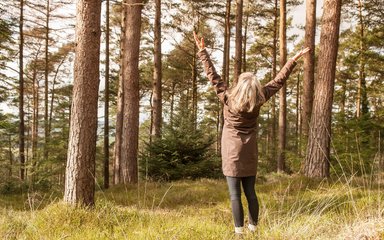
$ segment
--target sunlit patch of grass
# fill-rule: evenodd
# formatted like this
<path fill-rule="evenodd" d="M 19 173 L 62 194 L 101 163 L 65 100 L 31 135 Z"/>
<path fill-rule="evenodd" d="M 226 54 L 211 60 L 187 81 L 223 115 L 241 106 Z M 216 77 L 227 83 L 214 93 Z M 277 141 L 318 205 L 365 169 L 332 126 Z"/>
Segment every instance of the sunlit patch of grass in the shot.
<path fill-rule="evenodd" d="M 28 197 L 20 200 L 21 196 L 0 196 L 0 239 L 189 239 L 239 239 L 233 233 L 233 224 L 227 187 L 224 179 L 218 180 L 203 179 L 194 181 L 189 180 L 173 182 L 141 182 L 135 186 L 116 186 L 104 191 L 98 190 L 96 196 L 97 200 L 95 208 L 89 209 L 73 208 L 52 197 L 41 198 L 33 204 L 28 204 Z M 384 239 L 384 197 L 381 191 L 382 186 L 376 182 L 370 182 L 366 179 L 349 178 L 330 180 L 313 180 L 298 176 L 289 176 L 281 174 L 266 175 L 265 182 L 257 184 L 256 189 L 260 203 L 260 222 L 256 233 L 247 232 L 241 239 L 356 239 L 360 236 L 364 239 Z M 10 206 L 11 198 L 19 202 L 18 207 Z M 48 198 L 52 203 L 47 206 Z M 244 207 L 246 207 L 246 202 L 244 197 Z"/>

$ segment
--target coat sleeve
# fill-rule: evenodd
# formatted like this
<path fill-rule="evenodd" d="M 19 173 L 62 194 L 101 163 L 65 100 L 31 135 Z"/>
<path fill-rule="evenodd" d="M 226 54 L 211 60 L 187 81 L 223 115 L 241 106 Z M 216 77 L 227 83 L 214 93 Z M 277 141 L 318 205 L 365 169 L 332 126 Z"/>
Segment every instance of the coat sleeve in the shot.
<path fill-rule="evenodd" d="M 263 90 L 264 96 L 266 101 L 272 97 L 276 92 L 280 90 L 285 83 L 297 63 L 294 60 L 290 59 L 284 66 L 273 80 L 264 85 Z"/>
<path fill-rule="evenodd" d="M 218 97 L 222 103 L 225 103 L 226 99 L 225 98 L 225 93 L 227 89 L 227 85 L 223 82 L 221 76 L 217 73 L 213 64 L 206 49 L 203 49 L 197 53 L 198 56 L 202 62 L 204 67 L 204 70 L 208 78 L 208 79 L 215 88 L 216 93 Z"/>

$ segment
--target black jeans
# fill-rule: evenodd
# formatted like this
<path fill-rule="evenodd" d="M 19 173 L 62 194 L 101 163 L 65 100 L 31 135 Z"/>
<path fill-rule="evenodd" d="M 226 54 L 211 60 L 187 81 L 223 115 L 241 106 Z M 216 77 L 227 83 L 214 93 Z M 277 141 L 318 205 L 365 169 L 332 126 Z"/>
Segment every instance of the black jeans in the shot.
<path fill-rule="evenodd" d="M 259 207 L 258 200 L 254 189 L 255 183 L 255 176 L 251 176 L 249 177 L 226 177 L 229 189 L 231 202 L 232 212 L 236 228 L 237 227 L 244 227 L 244 215 L 243 208 L 241 200 L 241 188 L 240 183 L 242 184 L 245 195 L 248 203 L 249 217 L 249 224 L 257 225 L 258 221 Z"/>

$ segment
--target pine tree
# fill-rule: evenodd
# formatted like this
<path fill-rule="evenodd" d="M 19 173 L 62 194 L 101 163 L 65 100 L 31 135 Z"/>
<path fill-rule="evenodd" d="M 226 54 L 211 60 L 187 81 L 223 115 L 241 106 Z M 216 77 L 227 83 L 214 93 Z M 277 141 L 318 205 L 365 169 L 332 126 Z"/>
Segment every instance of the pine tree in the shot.
<path fill-rule="evenodd" d="M 96 136 L 97 126 L 97 107 L 99 83 L 100 33 L 101 1 L 80 0 L 77 3 L 76 45 L 74 71 L 74 75 L 73 100 L 71 110 L 70 131 L 69 138 L 64 197 L 64 201 L 70 204 L 76 204 L 84 206 L 94 206 L 95 178 Z"/>
<path fill-rule="evenodd" d="M 324 12 L 322 18 L 322 27 L 320 39 L 319 61 L 318 72 L 317 76 L 313 109 L 310 126 L 310 131 L 305 162 L 304 172 L 306 176 L 313 177 L 318 177 L 322 178 L 329 177 L 330 159 L 331 122 L 333 97 L 338 43 L 340 22 L 341 4 L 341 0 L 331 0 L 324 3 Z"/>

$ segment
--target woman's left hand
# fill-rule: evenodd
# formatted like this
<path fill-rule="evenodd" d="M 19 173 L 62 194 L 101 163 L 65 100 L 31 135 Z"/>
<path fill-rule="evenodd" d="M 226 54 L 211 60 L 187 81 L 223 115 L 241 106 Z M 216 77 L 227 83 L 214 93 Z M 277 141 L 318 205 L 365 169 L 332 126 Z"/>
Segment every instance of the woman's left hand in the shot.
<path fill-rule="evenodd" d="M 307 48 L 303 49 L 296 54 L 296 55 L 292 57 L 292 60 L 296 61 L 302 56 L 306 53 L 310 51 L 311 50 L 308 46 Z"/>
<path fill-rule="evenodd" d="M 199 51 L 203 50 L 205 47 L 204 42 L 204 38 L 200 38 L 202 39 L 200 41 L 196 33 L 194 32 L 193 31 L 195 41 L 197 46 L 199 49 Z"/>

